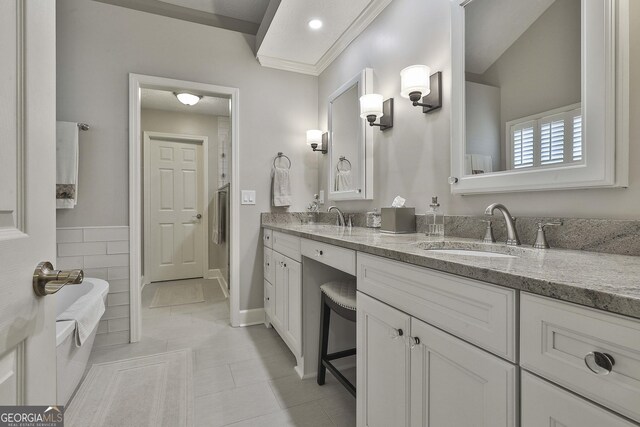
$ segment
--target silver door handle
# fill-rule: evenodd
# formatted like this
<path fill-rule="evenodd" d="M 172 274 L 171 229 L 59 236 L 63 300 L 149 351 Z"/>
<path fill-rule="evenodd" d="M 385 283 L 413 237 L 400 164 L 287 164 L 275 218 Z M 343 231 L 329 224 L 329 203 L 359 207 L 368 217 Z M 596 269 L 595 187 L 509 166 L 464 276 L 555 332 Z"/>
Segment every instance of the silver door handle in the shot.
<path fill-rule="evenodd" d="M 54 270 L 53 265 L 49 262 L 40 262 L 34 271 L 33 278 L 33 285 L 34 293 L 38 296 L 44 296 L 56 293 L 64 286 L 72 284 L 82 284 L 84 276 L 83 270 L 79 269 L 69 270 Z"/>

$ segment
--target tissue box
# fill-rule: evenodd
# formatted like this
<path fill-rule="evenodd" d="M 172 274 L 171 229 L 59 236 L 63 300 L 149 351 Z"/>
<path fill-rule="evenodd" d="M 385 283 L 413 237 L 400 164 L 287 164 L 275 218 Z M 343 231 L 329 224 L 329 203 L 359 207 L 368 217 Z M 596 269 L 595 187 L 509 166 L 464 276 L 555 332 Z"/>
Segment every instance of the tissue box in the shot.
<path fill-rule="evenodd" d="M 394 207 L 381 208 L 381 232 L 398 234 L 405 233 L 416 233 L 416 227 L 415 208 L 405 207 L 398 208 Z"/>

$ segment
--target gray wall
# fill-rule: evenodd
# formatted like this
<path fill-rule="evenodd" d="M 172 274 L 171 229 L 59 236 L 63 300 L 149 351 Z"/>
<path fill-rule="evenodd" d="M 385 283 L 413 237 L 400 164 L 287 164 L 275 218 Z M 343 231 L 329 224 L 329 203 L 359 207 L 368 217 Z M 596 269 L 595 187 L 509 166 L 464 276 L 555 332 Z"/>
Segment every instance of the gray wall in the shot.
<path fill-rule="evenodd" d="M 242 206 L 240 210 L 240 309 L 263 307 L 262 253 L 259 212 L 270 211 L 269 192 L 271 162 L 277 151 L 284 151 L 293 161 L 292 174 L 293 210 L 302 210 L 311 199 L 317 187 L 317 156 L 305 145 L 305 130 L 317 127 L 317 78 L 299 74 L 264 68 L 259 65 L 252 51 L 256 37 L 239 33 L 154 15 L 87 0 L 58 0 L 57 8 L 57 120 L 82 121 L 91 124 L 91 130 L 84 135 L 80 153 L 79 202 L 75 209 L 57 214 L 57 227 L 128 225 L 128 73 L 137 73 L 235 87 L 240 89 L 239 135 L 240 177 L 238 188 L 257 190 L 256 206 Z"/>
<path fill-rule="evenodd" d="M 487 205 L 496 201 L 504 202 L 515 215 L 541 215 L 575 217 L 637 219 L 640 215 L 640 169 L 633 166 L 640 164 L 640 121 L 632 119 L 640 115 L 640 43 L 632 42 L 640 39 L 640 2 L 630 1 L 631 36 L 630 133 L 630 189 L 604 189 L 465 196 L 452 196 L 447 179 L 450 174 L 451 66 L 450 43 L 450 0 L 395 0 L 377 18 L 319 77 L 319 127 L 327 129 L 327 99 L 330 93 L 364 67 L 372 67 L 374 71 L 374 91 L 395 99 L 394 128 L 385 132 L 374 130 L 375 200 L 371 202 L 338 202 L 339 206 L 352 210 L 367 210 L 374 207 L 389 206 L 395 195 L 400 194 L 407 198 L 408 205 L 416 207 L 418 213 L 425 212 L 431 195 L 438 195 L 444 211 L 449 214 L 481 214 Z M 444 73 L 443 110 L 430 114 L 424 114 L 400 96 L 400 69 L 411 64 L 426 64 Z M 321 169 L 320 184 L 326 189 L 325 169 Z M 324 155 L 321 164 L 327 162 Z"/>

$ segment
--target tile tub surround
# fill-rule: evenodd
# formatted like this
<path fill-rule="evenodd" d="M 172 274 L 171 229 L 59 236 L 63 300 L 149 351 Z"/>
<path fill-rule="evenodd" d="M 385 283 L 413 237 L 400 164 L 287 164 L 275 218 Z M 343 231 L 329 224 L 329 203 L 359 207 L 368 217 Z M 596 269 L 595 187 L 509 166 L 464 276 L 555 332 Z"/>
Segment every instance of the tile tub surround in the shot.
<path fill-rule="evenodd" d="M 263 224 L 265 228 L 374 255 L 446 272 L 482 281 L 575 303 L 611 312 L 640 318 L 640 257 L 559 249 L 539 250 L 524 246 L 509 248 L 502 244 L 484 245 L 476 239 L 448 238 L 449 246 L 454 245 L 459 248 L 481 249 L 491 251 L 500 248 L 506 251 L 516 252 L 517 258 L 497 258 L 475 257 L 430 252 L 418 245 L 427 239 L 421 233 L 398 235 L 383 234 L 376 230 L 358 227 L 348 229 L 331 225 L 287 225 Z"/>
<path fill-rule="evenodd" d="M 94 347 L 128 343 L 130 339 L 129 270 L 129 226 L 119 227 L 89 227 L 57 228 L 57 256 L 56 269 L 63 269 L 82 268 L 86 276 L 108 280 L 110 287 L 107 299 L 106 310 L 98 326 Z"/>
<path fill-rule="evenodd" d="M 532 246 L 536 239 L 537 233 L 537 222 L 541 221 L 545 222 L 562 221 L 564 225 L 545 228 L 547 239 L 552 248 L 558 248 L 623 255 L 640 256 L 640 220 L 632 220 L 582 219 L 577 218 L 540 217 L 517 217 L 516 227 L 523 246 Z M 445 216 L 445 234 L 449 237 L 464 238 L 480 240 L 484 237 L 486 226 L 483 220 L 488 219 L 483 215 L 477 216 Z M 262 223 L 279 225 L 294 224 L 306 224 L 308 220 L 308 213 L 262 213 Z M 504 220 L 500 214 L 492 216 L 494 236 L 498 242 L 506 241 L 506 229 Z M 334 225 L 337 217 L 336 213 L 319 212 L 315 217 L 315 223 Z M 345 213 L 345 215 L 353 215 L 353 227 L 366 227 L 366 213 Z M 422 234 L 426 230 L 425 215 L 416 215 L 417 232 Z"/>

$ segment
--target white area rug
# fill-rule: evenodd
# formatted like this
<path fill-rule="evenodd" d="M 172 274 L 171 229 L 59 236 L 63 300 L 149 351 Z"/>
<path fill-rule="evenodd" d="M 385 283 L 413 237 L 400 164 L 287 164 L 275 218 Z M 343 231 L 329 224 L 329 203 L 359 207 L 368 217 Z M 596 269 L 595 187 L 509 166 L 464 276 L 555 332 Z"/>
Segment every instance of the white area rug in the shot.
<path fill-rule="evenodd" d="M 192 355 L 189 349 L 93 365 L 72 401 L 65 412 L 65 427 L 139 427 L 146 426 L 189 427 L 193 426 L 193 388 Z"/>
<path fill-rule="evenodd" d="M 149 307 L 154 308 L 205 302 L 204 295 L 202 283 L 188 283 L 166 286 L 159 286 Z"/>

